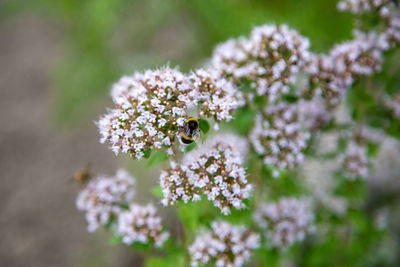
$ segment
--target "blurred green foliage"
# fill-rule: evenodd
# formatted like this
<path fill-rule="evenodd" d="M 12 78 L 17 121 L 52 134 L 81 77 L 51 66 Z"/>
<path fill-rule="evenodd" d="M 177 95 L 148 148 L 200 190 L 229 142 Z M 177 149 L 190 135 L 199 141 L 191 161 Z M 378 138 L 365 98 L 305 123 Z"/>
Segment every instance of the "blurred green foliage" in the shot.
<path fill-rule="evenodd" d="M 349 38 L 352 26 L 350 15 L 336 12 L 336 0 L 323 1 L 317 0 L 272 0 L 268 1 L 256 0 L 149 0 L 143 1 L 129 0 L 37 0 L 33 1 L 19 0 L 6 0 L 1 9 L 1 19 L 8 19 L 19 14 L 39 15 L 62 32 L 62 49 L 52 75 L 55 90 L 54 113 L 57 121 L 64 123 L 76 122 L 83 118 L 96 102 L 104 100 L 112 84 L 121 76 L 135 71 L 169 64 L 173 66 L 179 65 L 185 71 L 200 66 L 210 57 L 216 44 L 230 38 L 248 34 L 254 26 L 266 23 L 285 23 L 298 30 L 304 35 L 310 38 L 313 50 L 326 51 L 333 43 Z"/>

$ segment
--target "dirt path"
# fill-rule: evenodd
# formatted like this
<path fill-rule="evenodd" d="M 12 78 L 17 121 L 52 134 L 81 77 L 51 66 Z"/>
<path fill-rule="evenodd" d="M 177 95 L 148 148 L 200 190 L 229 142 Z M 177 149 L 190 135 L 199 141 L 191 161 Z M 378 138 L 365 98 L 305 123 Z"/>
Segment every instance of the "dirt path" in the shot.
<path fill-rule="evenodd" d="M 56 129 L 50 118 L 51 85 L 49 81 L 50 69 L 60 50 L 60 42 L 62 35 L 59 30 L 46 21 L 39 18 L 21 16 L 0 25 L 0 148 L 0 266 L 127 266 L 138 266 L 125 248 L 111 247 L 102 233 L 93 235 L 86 232 L 84 216 L 76 211 L 74 204 L 78 187 L 67 182 L 76 169 L 90 161 L 97 170 L 112 174 L 117 164 L 114 155 L 108 151 L 106 147 L 98 143 L 98 136 L 95 128 L 90 121 L 87 128 L 72 132 L 62 132 Z"/>

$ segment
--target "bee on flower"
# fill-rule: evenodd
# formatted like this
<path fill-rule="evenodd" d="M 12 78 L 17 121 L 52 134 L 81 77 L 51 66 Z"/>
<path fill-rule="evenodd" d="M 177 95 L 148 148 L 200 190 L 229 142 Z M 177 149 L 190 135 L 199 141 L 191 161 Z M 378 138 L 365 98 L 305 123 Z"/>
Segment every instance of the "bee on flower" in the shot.
<path fill-rule="evenodd" d="M 132 76 L 124 76 L 112 88 L 111 95 L 116 107 L 108 111 L 97 123 L 101 136 L 100 143 L 108 142 L 112 150 L 117 154 L 121 152 L 130 154 L 133 158 L 140 159 L 149 151 L 155 149 L 166 153 L 170 156 L 174 154 L 174 146 L 177 141 L 178 133 L 189 124 L 197 122 L 190 119 L 189 113 L 202 102 L 199 116 L 203 118 L 214 118 L 216 122 L 227 121 L 231 119 L 234 112 L 243 102 L 235 87 L 226 80 L 218 80 L 210 74 L 203 70 L 196 71 L 189 76 L 185 75 L 176 69 L 166 67 L 158 70 L 149 70 L 143 73 L 136 73 Z M 193 131 L 186 141 L 194 141 L 196 135 Z M 178 143 L 183 141 L 180 135 Z"/>

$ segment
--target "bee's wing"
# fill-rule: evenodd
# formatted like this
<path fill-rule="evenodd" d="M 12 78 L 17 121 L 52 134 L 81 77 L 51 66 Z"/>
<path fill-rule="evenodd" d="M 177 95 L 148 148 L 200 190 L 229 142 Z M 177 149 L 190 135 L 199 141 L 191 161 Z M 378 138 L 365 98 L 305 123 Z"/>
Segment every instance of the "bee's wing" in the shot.
<path fill-rule="evenodd" d="M 198 141 L 195 141 L 201 144 L 203 144 L 203 137 L 200 130 L 196 132 L 195 139 Z"/>

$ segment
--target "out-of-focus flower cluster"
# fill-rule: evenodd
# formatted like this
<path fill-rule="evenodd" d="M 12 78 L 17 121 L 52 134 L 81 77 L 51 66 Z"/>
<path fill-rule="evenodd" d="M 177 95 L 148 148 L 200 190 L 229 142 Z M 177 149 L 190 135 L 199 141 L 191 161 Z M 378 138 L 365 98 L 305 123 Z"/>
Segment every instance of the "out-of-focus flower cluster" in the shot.
<path fill-rule="evenodd" d="M 400 41 L 400 14 L 399 5 L 400 3 L 396 0 L 395 1 L 391 0 L 344 0 L 338 3 L 338 9 L 341 11 L 348 11 L 352 13 L 357 15 L 361 15 L 367 13 L 378 18 L 376 21 L 378 21 L 381 27 L 378 31 L 381 32 L 381 37 L 385 39 L 389 42 L 392 47 L 399 45 Z"/>
<path fill-rule="evenodd" d="M 199 201 L 204 193 L 224 215 L 230 214 L 231 207 L 241 209 L 245 207 L 243 200 L 249 197 L 253 187 L 248 183 L 243 165 L 245 157 L 247 153 L 247 142 L 235 136 L 225 135 L 220 135 L 215 137 L 199 148 L 185 155 L 181 164 L 172 163 L 169 169 L 161 173 L 160 178 L 160 184 L 163 190 L 164 197 L 162 201 L 163 205 L 172 205 L 182 199 L 186 204 L 189 201 Z"/>
<path fill-rule="evenodd" d="M 392 96 L 388 96 L 384 99 L 384 103 L 387 108 L 391 110 L 395 118 L 400 118 L 400 94 L 399 94 Z"/>
<path fill-rule="evenodd" d="M 306 235 L 314 231 L 314 226 L 313 224 L 314 218 L 309 201 L 304 199 L 288 198 L 281 198 L 277 203 L 269 204 L 261 204 L 254 215 L 254 220 L 260 227 L 266 231 L 265 233 L 267 238 L 270 243 L 271 247 L 276 247 L 285 249 L 294 243 L 305 239 Z"/>
<path fill-rule="evenodd" d="M 338 216 L 343 216 L 346 214 L 348 207 L 348 202 L 346 197 L 335 194 L 335 189 L 337 189 L 338 179 L 331 174 L 337 169 L 338 165 L 336 161 L 326 161 L 322 162 L 317 158 L 315 159 L 308 159 L 302 166 L 302 181 L 310 193 L 313 206 L 322 206 L 324 210 L 328 210 Z M 322 142 L 318 144 L 324 146 Z"/>
<path fill-rule="evenodd" d="M 305 148 L 310 135 L 302 130 L 299 122 L 295 105 L 280 103 L 279 104 L 267 106 L 262 114 L 257 115 L 254 128 L 250 134 L 250 139 L 255 151 L 259 154 L 264 156 L 263 161 L 266 166 L 273 165 L 279 169 L 292 168 L 303 161 L 304 156 L 302 152 Z"/>
<path fill-rule="evenodd" d="M 317 95 L 321 95 L 329 108 L 336 107 L 345 95 L 348 89 L 358 77 L 363 76 L 370 75 L 380 70 L 382 65 L 382 58 L 383 52 L 389 48 L 388 42 L 380 35 L 373 33 L 366 34 L 359 31 L 355 31 L 353 40 L 337 45 L 330 51 L 329 55 L 322 55 L 313 54 L 311 62 L 305 70 L 310 74 L 310 90 Z"/>
<path fill-rule="evenodd" d="M 327 124 L 332 118 L 332 113 L 328 111 L 323 99 L 320 97 L 315 97 L 308 101 L 304 99 L 299 101 L 298 108 L 299 119 L 305 129 L 312 133 L 317 132 Z"/>
<path fill-rule="evenodd" d="M 196 266 L 210 264 L 214 264 L 218 267 L 239 267 L 246 263 L 251 255 L 252 251 L 260 246 L 260 239 L 259 235 L 254 233 L 242 226 L 235 226 L 223 221 L 220 221 L 211 223 L 212 230 L 198 235 L 193 244 L 188 248 L 192 259 L 191 266 Z"/>
<path fill-rule="evenodd" d="M 351 179 L 354 179 L 358 177 L 363 178 L 367 178 L 369 170 L 368 167 L 368 163 L 367 150 L 365 146 L 355 141 L 351 141 L 348 145 L 344 156 L 342 162 L 345 173 L 346 176 Z"/>
<path fill-rule="evenodd" d="M 244 103 L 241 96 L 236 90 L 234 85 L 223 79 L 217 79 L 212 75 L 203 70 L 194 72 L 188 77 L 177 70 L 166 67 L 158 70 L 149 70 L 143 73 L 136 73 L 132 76 L 126 76 L 113 86 L 111 93 L 116 108 L 112 109 L 98 121 L 98 126 L 101 136 L 101 143 L 108 141 L 115 153 L 128 153 L 134 158 L 141 159 L 150 149 L 156 149 L 166 152 L 171 155 L 175 153 L 173 149 L 179 127 L 183 125 L 188 116 L 188 112 L 201 103 L 200 114 L 207 117 L 213 117 L 217 122 L 230 120 L 235 109 Z"/>
<path fill-rule="evenodd" d="M 116 231 L 122 238 L 123 242 L 130 245 L 134 242 L 146 243 L 153 242 L 155 246 L 162 246 L 163 242 L 168 238 L 169 234 L 163 231 L 160 217 L 156 216 L 156 210 L 154 206 L 150 204 L 146 206 L 134 204 L 129 204 L 132 200 L 134 193 L 134 179 L 126 170 L 119 169 L 114 177 L 103 176 L 99 176 L 91 180 L 79 194 L 76 203 L 78 210 L 86 212 L 86 219 L 88 223 L 88 231 L 92 232 L 96 230 L 101 226 L 105 226 L 114 222 L 118 225 Z"/>
<path fill-rule="evenodd" d="M 134 192 L 134 179 L 126 170 L 119 169 L 114 177 L 100 176 L 91 180 L 79 194 L 76 201 L 76 205 L 79 210 L 86 212 L 86 218 L 88 225 L 88 231 L 93 232 L 99 227 L 108 224 L 113 217 L 117 217 L 122 210 L 121 206 L 132 200 Z"/>
<path fill-rule="evenodd" d="M 129 210 L 124 211 L 119 214 L 118 227 L 118 233 L 122 238 L 123 243 L 130 245 L 135 242 L 143 243 L 145 244 L 149 243 L 153 243 L 157 247 L 161 247 L 166 240 L 167 240 L 169 236 L 168 232 L 163 231 L 163 227 L 161 218 L 156 215 L 157 210 L 154 206 L 150 204 L 143 206 L 135 204 L 131 204 Z"/>
<path fill-rule="evenodd" d="M 309 41 L 298 33 L 285 25 L 278 26 L 272 25 L 264 25 L 253 29 L 249 39 L 242 37 L 238 39 L 232 39 L 218 46 L 214 52 L 210 68 L 219 73 L 220 76 L 231 80 L 238 85 L 249 84 L 251 88 L 255 91 L 257 95 L 264 95 L 268 98 L 269 102 L 273 102 L 280 98 L 281 93 L 289 93 L 289 84 L 294 82 L 300 69 L 305 66 L 309 58 Z"/>
<path fill-rule="evenodd" d="M 388 16 L 388 15 L 390 11 L 389 9 L 394 5 L 392 0 L 343 0 L 338 3 L 338 9 L 341 11 L 349 11 L 355 14 L 361 14 L 367 12 L 377 12 L 380 16 L 384 17 Z"/>

